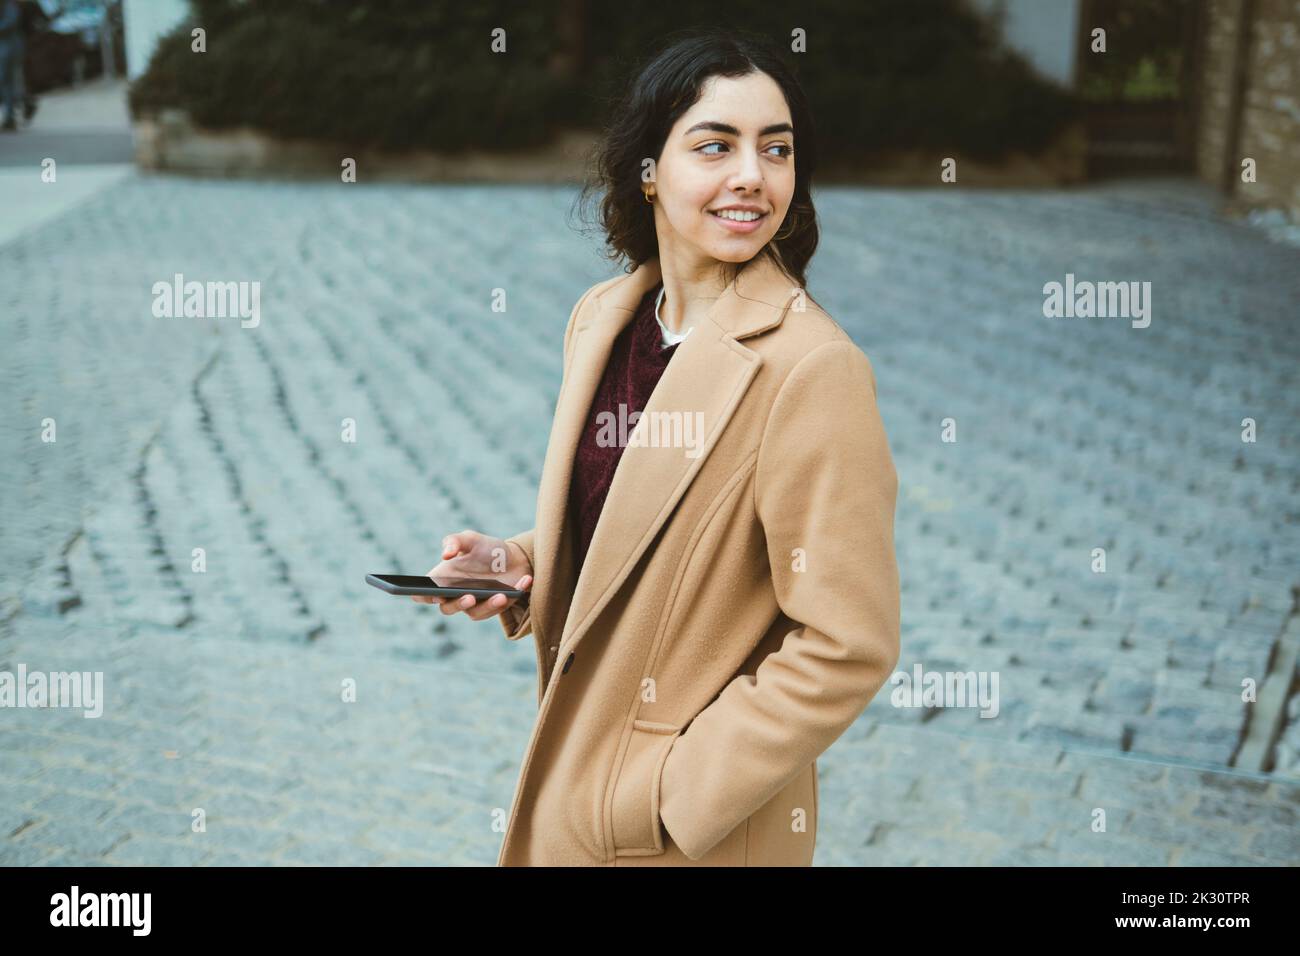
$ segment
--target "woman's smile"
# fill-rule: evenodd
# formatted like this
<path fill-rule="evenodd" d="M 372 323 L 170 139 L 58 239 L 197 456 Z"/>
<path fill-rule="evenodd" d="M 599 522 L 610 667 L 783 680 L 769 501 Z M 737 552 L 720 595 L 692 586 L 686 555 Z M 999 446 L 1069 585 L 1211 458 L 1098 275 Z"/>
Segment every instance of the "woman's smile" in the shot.
<path fill-rule="evenodd" d="M 749 233 L 758 229 L 768 217 L 767 213 L 759 214 L 736 210 L 722 210 L 718 211 L 710 210 L 709 215 L 725 229 L 733 233 Z"/>

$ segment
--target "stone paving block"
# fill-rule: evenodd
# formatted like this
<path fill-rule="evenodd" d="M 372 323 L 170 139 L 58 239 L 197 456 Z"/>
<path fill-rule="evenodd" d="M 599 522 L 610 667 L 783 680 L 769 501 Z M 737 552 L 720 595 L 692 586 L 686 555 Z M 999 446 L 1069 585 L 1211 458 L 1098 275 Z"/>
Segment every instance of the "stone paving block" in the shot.
<path fill-rule="evenodd" d="M 102 856 L 119 843 L 129 839 L 129 831 L 118 824 L 70 817 L 66 818 L 48 818 L 37 824 L 21 830 L 7 842 L 12 846 L 37 845 L 67 850 L 76 853 L 92 856 Z"/>
<path fill-rule="evenodd" d="M 115 865 L 156 866 L 195 866 L 208 854 L 201 842 L 193 841 L 155 839 L 148 836 L 140 835 L 120 844 L 105 858 L 105 862 Z"/>
<path fill-rule="evenodd" d="M 46 865 L 62 865 L 62 861 L 71 856 L 67 848 L 46 844 L 16 842 L 12 840 L 0 841 L 0 866 L 12 867 Z"/>
<path fill-rule="evenodd" d="M 1047 767 L 1043 768 L 1031 768 L 1000 766 L 995 765 L 979 776 L 979 782 L 982 790 L 995 792 L 1002 791 L 1057 794 L 1073 794 L 1080 788 L 1081 774 L 1068 768 Z"/>
<path fill-rule="evenodd" d="M 103 821 L 115 808 L 115 800 L 92 796 L 81 792 L 70 790 L 56 790 L 33 805 L 33 811 L 47 817 L 55 817 L 85 821 Z"/>
<path fill-rule="evenodd" d="M 336 841 L 318 841 L 307 843 L 296 843 L 281 853 L 276 860 L 277 865 L 348 866 L 377 866 L 384 858 L 383 854 L 348 842 Z"/>
<path fill-rule="evenodd" d="M 12 836 L 20 830 L 35 824 L 42 819 L 42 815 L 35 811 L 24 810 L 12 805 L 0 804 L 0 841 Z"/>
<path fill-rule="evenodd" d="M 1240 856 L 1224 853 L 1219 853 L 1197 847 L 1188 847 L 1180 852 L 1175 861 L 1177 866 L 1192 867 L 1254 867 L 1272 865 L 1263 859 Z"/>
<path fill-rule="evenodd" d="M 1300 832 L 1294 829 L 1288 830 L 1271 829 L 1266 832 L 1257 833 L 1251 841 L 1249 849 L 1251 853 L 1270 861 L 1273 865 L 1300 866 Z"/>
<path fill-rule="evenodd" d="M 167 839 L 185 839 L 193 832 L 193 817 L 191 808 L 179 808 L 161 809 L 152 805 L 138 804 L 129 804 L 118 807 L 102 819 L 102 826 L 124 828 L 128 833 Z"/>
<path fill-rule="evenodd" d="M 989 866 L 1043 866 L 1058 867 L 1067 865 L 1072 866 L 1094 866 L 1103 865 L 1102 858 L 1094 856 L 1080 857 L 1064 860 L 1059 850 L 1055 848 L 1034 845 L 1005 847 L 991 853 L 983 859 L 983 864 Z"/>
<path fill-rule="evenodd" d="M 209 820 L 206 832 L 190 834 L 200 843 L 212 850 L 226 850 L 245 853 L 273 856 L 288 846 L 292 840 L 291 835 L 281 829 Z"/>
<path fill-rule="evenodd" d="M 1127 866 L 1162 867 L 1172 865 L 1171 852 L 1167 846 L 1143 840 L 1133 835 L 1115 834 L 1110 832 L 1098 833 L 1086 831 L 1080 832 L 1057 832 L 1051 844 L 1058 849 L 1062 859 L 1069 860 L 1091 856 L 1105 861 L 1107 866 Z"/>
<path fill-rule="evenodd" d="M 1262 802 L 1248 802 L 1220 792 L 1201 793 L 1198 799 L 1188 812 L 1192 818 L 1206 820 L 1210 822 L 1222 822 L 1247 827 L 1260 824 L 1270 824 L 1282 828 L 1300 826 L 1300 811 L 1291 805 Z"/>
<path fill-rule="evenodd" d="M 278 865 L 278 858 L 269 855 L 263 854 L 237 852 L 224 849 L 219 849 L 210 852 L 200 860 L 199 865 L 213 867 L 234 867 L 273 866 Z"/>
<path fill-rule="evenodd" d="M 373 817 L 365 816 L 350 816 L 311 806 L 298 806 L 279 821 L 278 825 L 294 835 L 300 842 L 309 842 L 314 838 L 330 843 L 339 842 L 356 843 L 374 823 Z"/>
<path fill-rule="evenodd" d="M 426 855 L 433 858 L 438 858 L 455 847 L 462 839 L 461 835 L 427 828 L 405 827 L 381 823 L 372 828 L 366 835 L 364 845 L 377 850 L 391 852 L 399 851 Z"/>
<path fill-rule="evenodd" d="M 1049 831 L 1058 827 L 1070 828 L 1090 825 L 1098 805 L 1097 801 L 1065 794 L 1046 796 L 1034 796 L 1029 798 L 1025 828 L 1035 833 Z M 1124 808 L 1116 808 L 1120 817 L 1124 817 L 1127 812 Z M 1108 812 L 1108 818 L 1117 815 L 1112 812 Z"/>
<path fill-rule="evenodd" d="M 1250 831 L 1231 826 L 1189 821 L 1185 816 L 1166 808 L 1151 807 L 1132 811 L 1121 823 L 1121 832 L 1131 833 L 1151 842 L 1177 843 L 1210 851 L 1247 856 L 1251 854 L 1249 847 L 1251 836 Z"/>

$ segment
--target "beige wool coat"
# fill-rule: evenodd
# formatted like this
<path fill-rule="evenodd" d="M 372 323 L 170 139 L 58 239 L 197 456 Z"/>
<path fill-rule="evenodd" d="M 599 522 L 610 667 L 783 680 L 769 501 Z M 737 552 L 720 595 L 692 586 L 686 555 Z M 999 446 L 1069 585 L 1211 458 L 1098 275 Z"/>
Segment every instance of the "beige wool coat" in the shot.
<path fill-rule="evenodd" d="M 873 366 L 846 333 L 764 257 L 750 263 L 679 346 L 628 437 L 581 572 L 574 566 L 567 494 L 579 438 L 616 337 L 661 273 L 658 258 L 586 290 L 570 316 L 564 340 L 563 377 L 541 477 L 534 528 L 511 538 L 529 555 L 535 572 L 529 606 L 510 606 L 499 618 L 508 638 L 535 637 L 540 709 L 523 759 L 498 865 L 810 865 L 814 854 L 818 808 L 817 758 L 851 725 L 890 676 L 900 655 L 899 582 L 892 536 L 898 480 L 877 403 Z M 673 413 L 703 425 L 698 434 L 674 427 Z"/>

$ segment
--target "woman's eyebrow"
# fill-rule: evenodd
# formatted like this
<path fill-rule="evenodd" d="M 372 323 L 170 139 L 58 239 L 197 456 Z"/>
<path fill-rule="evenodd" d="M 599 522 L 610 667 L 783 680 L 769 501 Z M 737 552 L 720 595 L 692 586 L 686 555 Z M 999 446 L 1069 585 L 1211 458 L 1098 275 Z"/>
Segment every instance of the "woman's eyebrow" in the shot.
<path fill-rule="evenodd" d="M 696 131 L 705 130 L 723 133 L 738 137 L 741 133 L 737 128 L 729 124 L 716 121 L 702 121 L 687 129 L 682 135 L 686 136 Z M 759 132 L 759 136 L 765 136 L 780 132 L 794 133 L 792 125 L 788 121 L 764 126 Z"/>

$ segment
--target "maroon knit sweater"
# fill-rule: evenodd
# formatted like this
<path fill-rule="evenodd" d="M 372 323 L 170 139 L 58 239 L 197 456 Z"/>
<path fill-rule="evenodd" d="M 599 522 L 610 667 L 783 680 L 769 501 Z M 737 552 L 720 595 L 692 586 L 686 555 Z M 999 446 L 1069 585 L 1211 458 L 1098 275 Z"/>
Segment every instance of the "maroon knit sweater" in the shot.
<path fill-rule="evenodd" d="M 614 423 L 613 435 L 618 436 L 619 402 L 626 406 L 625 417 L 642 411 L 678 345 L 665 347 L 654 309 L 661 286 L 657 283 L 642 298 L 632 319 L 616 339 L 601 382 L 595 394 L 576 453 L 569 497 L 570 517 L 575 527 L 574 548 L 575 567 L 581 570 L 624 447 L 616 441 L 603 448 L 596 442 L 601 430 L 600 413 L 609 412 Z"/>

